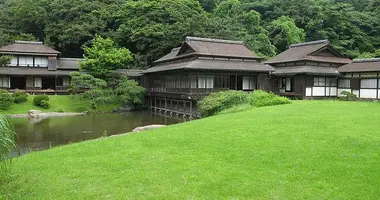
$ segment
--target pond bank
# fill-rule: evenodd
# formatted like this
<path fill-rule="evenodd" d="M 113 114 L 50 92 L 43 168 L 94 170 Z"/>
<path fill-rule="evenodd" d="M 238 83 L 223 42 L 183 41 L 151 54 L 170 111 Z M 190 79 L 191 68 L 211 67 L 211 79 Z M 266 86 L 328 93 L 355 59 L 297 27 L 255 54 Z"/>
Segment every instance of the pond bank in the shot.
<path fill-rule="evenodd" d="M 87 115 L 87 113 L 81 112 L 82 113 L 70 112 L 66 113 L 58 112 L 49 112 L 45 113 L 41 112 L 41 115 L 38 117 L 35 118 L 42 118 L 59 117 L 77 116 L 82 115 Z M 30 114 L 8 114 L 10 115 L 5 115 L 6 117 L 13 118 L 27 118 L 31 117 Z"/>

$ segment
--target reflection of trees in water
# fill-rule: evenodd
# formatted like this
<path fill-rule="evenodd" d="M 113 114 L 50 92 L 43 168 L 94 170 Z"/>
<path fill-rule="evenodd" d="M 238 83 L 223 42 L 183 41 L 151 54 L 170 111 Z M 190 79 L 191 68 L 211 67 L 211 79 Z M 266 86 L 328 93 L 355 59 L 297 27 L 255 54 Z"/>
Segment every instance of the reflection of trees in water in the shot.
<path fill-rule="evenodd" d="M 170 124 L 177 123 L 184 120 L 176 119 L 162 115 L 158 115 L 148 111 L 139 111 L 120 114 L 108 114 L 94 115 L 78 116 L 54 118 L 45 119 L 35 123 L 31 123 L 26 119 L 18 119 L 12 120 L 19 137 L 19 144 L 22 149 L 31 148 L 36 150 L 41 149 L 47 149 L 50 145 L 55 146 L 102 137 L 106 130 L 108 135 L 112 135 L 126 133 L 131 131 L 136 127 L 154 124 Z"/>

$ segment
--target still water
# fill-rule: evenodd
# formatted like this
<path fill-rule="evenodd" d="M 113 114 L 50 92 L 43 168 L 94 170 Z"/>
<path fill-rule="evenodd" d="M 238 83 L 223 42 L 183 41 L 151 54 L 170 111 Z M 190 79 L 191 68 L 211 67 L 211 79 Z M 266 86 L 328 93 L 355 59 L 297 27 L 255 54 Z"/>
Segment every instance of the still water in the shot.
<path fill-rule="evenodd" d="M 60 117 L 50 118 L 39 121 L 31 121 L 26 118 L 20 118 L 10 119 L 18 136 L 17 143 L 19 147 L 17 152 L 14 152 L 15 156 L 24 154 L 33 151 L 37 151 L 71 143 L 94 139 L 107 135 L 107 136 L 126 133 L 131 131 L 136 127 L 154 124 L 163 124 L 168 125 L 183 122 L 183 119 L 159 115 L 149 111 L 138 111 L 134 112 L 131 112 L 119 114 L 110 114 L 88 115 L 80 116 Z"/>

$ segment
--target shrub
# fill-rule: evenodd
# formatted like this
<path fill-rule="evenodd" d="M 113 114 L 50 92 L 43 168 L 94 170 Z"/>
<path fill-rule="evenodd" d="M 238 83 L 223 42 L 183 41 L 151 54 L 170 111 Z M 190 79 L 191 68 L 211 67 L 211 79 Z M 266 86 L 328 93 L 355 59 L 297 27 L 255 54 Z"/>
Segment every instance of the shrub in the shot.
<path fill-rule="evenodd" d="M 350 92 L 346 91 L 342 91 L 341 94 L 345 96 L 344 97 L 343 99 L 341 98 L 339 99 L 346 100 L 348 101 L 349 100 L 353 101 L 351 100 L 355 100 L 357 99 L 357 95 L 354 94 Z"/>
<path fill-rule="evenodd" d="M 19 103 L 23 103 L 27 101 L 28 94 L 26 93 L 24 92 L 26 91 L 17 91 L 13 93 L 14 101 L 14 103 L 18 104 Z"/>
<path fill-rule="evenodd" d="M 45 101 L 49 101 L 49 97 L 46 95 L 38 95 L 33 98 L 33 102 L 35 106 L 41 106 L 41 102 L 44 100 Z"/>
<path fill-rule="evenodd" d="M 239 105 L 244 104 L 248 104 L 249 102 L 249 96 L 247 93 L 240 91 L 222 91 L 224 92 L 213 93 L 206 97 L 202 100 L 199 103 L 199 110 L 202 116 L 210 116 L 229 108 Z"/>
<path fill-rule="evenodd" d="M 50 108 L 50 104 L 49 101 L 45 100 L 43 100 L 41 101 L 39 106 L 45 109 L 46 109 Z"/>
<path fill-rule="evenodd" d="M 62 109 L 58 109 L 57 112 L 60 113 L 64 113 L 64 110 Z"/>
<path fill-rule="evenodd" d="M 291 102 L 288 98 L 279 96 L 271 92 L 268 93 L 268 92 L 257 90 L 259 91 L 254 91 L 251 95 L 251 105 L 258 107 L 270 106 L 277 105 L 286 104 L 290 104 Z"/>
<path fill-rule="evenodd" d="M 7 91 L 2 89 L 0 89 L 0 110 L 5 110 L 9 109 L 10 106 L 14 103 L 14 99 L 12 95 Z"/>

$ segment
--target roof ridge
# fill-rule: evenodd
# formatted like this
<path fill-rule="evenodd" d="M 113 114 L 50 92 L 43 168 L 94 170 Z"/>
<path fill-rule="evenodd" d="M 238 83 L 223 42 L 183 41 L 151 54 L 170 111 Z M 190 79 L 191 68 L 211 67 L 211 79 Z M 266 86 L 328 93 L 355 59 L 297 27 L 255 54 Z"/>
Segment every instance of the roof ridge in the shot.
<path fill-rule="evenodd" d="M 18 44 L 32 44 L 39 45 L 43 45 L 43 43 L 39 41 L 27 41 L 17 40 L 13 43 Z"/>
<path fill-rule="evenodd" d="M 305 46 L 319 44 L 328 44 L 330 43 L 328 39 L 323 39 L 325 40 L 319 40 L 307 42 L 295 44 L 290 45 L 289 48 L 291 48 Z"/>
<path fill-rule="evenodd" d="M 209 42 L 218 43 L 233 44 L 237 44 L 244 45 L 244 42 L 242 41 L 226 40 L 219 39 L 205 38 L 195 37 L 187 36 L 185 40 L 188 41 L 194 41 Z"/>
<path fill-rule="evenodd" d="M 365 59 L 355 59 L 354 58 L 353 63 L 357 63 L 372 62 L 379 62 L 380 60 L 380 58 L 367 58 Z"/>

